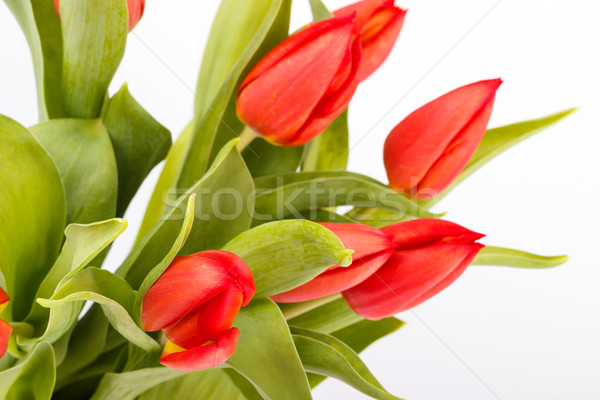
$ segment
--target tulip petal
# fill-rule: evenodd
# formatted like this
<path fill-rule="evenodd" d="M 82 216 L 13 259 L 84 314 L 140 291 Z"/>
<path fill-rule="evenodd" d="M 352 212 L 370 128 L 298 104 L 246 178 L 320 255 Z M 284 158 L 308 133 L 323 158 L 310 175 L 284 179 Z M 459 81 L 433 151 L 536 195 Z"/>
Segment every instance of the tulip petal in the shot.
<path fill-rule="evenodd" d="M 0 320 L 0 358 L 2 358 L 6 352 L 7 351 L 9 339 L 13 329 L 11 325 L 8 323 L 2 320 Z"/>
<path fill-rule="evenodd" d="M 9 301 L 9 297 L 7 293 L 0 287 L 0 314 L 5 309 Z"/>
<path fill-rule="evenodd" d="M 385 265 L 378 270 L 375 274 L 360 284 L 343 292 L 343 296 L 354 311 L 365 318 L 374 320 L 388 317 L 417 305 L 436 294 L 459 277 L 482 246 L 476 243 L 471 245 L 465 244 L 440 244 L 395 252 Z"/>
<path fill-rule="evenodd" d="M 141 18 L 143 14 L 145 6 L 145 0 L 127 0 L 128 8 L 129 31 L 133 30 L 133 29 L 137 24 Z"/>
<path fill-rule="evenodd" d="M 449 221 L 437 219 L 418 219 L 420 220 L 407 221 L 394 224 L 381 228 L 382 232 L 391 236 L 398 249 L 407 249 L 439 243 L 469 244 L 485 236 L 485 235 L 469 230 L 459 225 Z"/>
<path fill-rule="evenodd" d="M 247 264 L 237 255 L 230 252 L 218 250 L 211 250 L 193 254 L 211 259 L 227 266 L 227 273 L 231 276 L 233 283 L 243 295 L 243 301 L 242 306 L 246 306 L 254 296 L 255 290 L 254 279 L 251 271 Z"/>
<path fill-rule="evenodd" d="M 154 331 L 172 325 L 200 305 L 206 302 L 227 288 L 232 284 L 231 275 L 223 264 L 211 258 L 194 255 L 192 256 L 178 256 L 161 276 L 150 288 L 144 296 L 142 310 L 142 320 L 145 331 Z"/>
<path fill-rule="evenodd" d="M 161 364 L 177 370 L 188 371 L 212 368 L 221 365 L 234 354 L 239 336 L 239 330 L 236 328 L 231 328 L 220 337 L 216 343 L 209 344 L 195 347 L 182 351 L 163 354 L 160 360 Z"/>

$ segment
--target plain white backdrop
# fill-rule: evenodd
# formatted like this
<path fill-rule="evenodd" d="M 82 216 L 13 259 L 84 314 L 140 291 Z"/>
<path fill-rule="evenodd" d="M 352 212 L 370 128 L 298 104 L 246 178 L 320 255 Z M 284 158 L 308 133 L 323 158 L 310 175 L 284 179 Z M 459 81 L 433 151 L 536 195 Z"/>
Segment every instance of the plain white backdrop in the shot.
<path fill-rule="evenodd" d="M 397 5 L 409 9 L 404 28 L 390 59 L 357 92 L 350 109 L 351 137 L 350 169 L 385 181 L 381 147 L 389 130 L 412 110 L 456 87 L 482 79 L 500 77 L 505 81 L 498 93 L 490 127 L 536 118 L 576 106 L 581 110 L 559 124 L 515 147 L 480 170 L 437 206 L 437 211 L 448 211 L 447 218 L 486 235 L 484 242 L 549 255 L 570 254 L 570 263 L 552 270 L 523 270 L 495 267 L 472 267 L 449 289 L 417 308 L 398 316 L 408 323 L 396 333 L 376 343 L 362 354 L 366 363 L 390 392 L 412 400 L 456 399 L 467 400 L 543 400 L 566 399 L 591 400 L 600 399 L 600 240 L 598 211 L 600 159 L 599 127 L 600 95 L 600 3 L 596 0 L 454 0 L 404 0 Z M 127 80 L 132 94 L 176 136 L 191 118 L 195 84 L 203 48 L 219 1 L 148 1 L 144 17 L 129 38 L 125 58 L 114 80 L 111 95 Z M 37 114 L 32 64 L 25 38 L 5 5 L 0 3 L 0 112 L 27 126 L 36 123 Z M 108 264 L 114 269 L 124 257 L 135 236 L 144 209 L 159 172 L 156 168 L 143 186 L 126 215 L 130 226 L 109 255 Z M 315 391 L 315 399 L 362 399 L 366 397 L 341 383 L 329 379 Z M 307 0 L 295 0 L 293 30 L 311 20 Z M 325 1 L 332 10 L 350 2 L 342 0 Z"/>

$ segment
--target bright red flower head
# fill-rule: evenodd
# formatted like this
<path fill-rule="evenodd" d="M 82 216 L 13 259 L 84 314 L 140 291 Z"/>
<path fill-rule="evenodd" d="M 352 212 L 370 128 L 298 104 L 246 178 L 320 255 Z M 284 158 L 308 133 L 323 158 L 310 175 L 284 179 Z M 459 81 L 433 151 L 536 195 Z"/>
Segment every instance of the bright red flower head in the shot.
<path fill-rule="evenodd" d="M 360 74 L 360 80 L 362 81 L 372 74 L 385 60 L 389 55 L 400 33 L 407 11 L 394 6 L 394 0 L 363 0 L 333 12 L 336 17 L 340 17 L 352 15 L 356 14 L 356 22 L 361 36 L 362 56 L 362 64 Z"/>
<path fill-rule="evenodd" d="M 0 319 L 0 358 L 2 358 L 6 352 L 8 345 L 9 339 L 12 332 L 12 326 L 6 322 Z M 0 313 L 2 313 L 8 304 L 9 298 L 6 292 L 0 287 Z"/>
<path fill-rule="evenodd" d="M 496 92 L 502 81 L 497 79 L 478 82 L 464 86 L 446 94 L 416 110 L 397 125 L 390 133 L 384 145 L 384 161 L 390 185 L 394 189 L 404 192 L 411 197 L 427 199 L 443 191 L 459 174 L 467 164 L 485 133 L 491 114 Z"/>
<path fill-rule="evenodd" d="M 127 0 L 128 12 L 129 31 L 133 30 L 133 29 L 137 24 L 141 18 L 143 14 L 145 5 L 145 0 Z M 54 0 L 54 7 L 57 15 L 60 17 L 59 4 L 60 6 L 60 0 Z"/>
<path fill-rule="evenodd" d="M 168 340 L 161 358 L 161 363 L 178 370 L 194 370 L 214 367 L 223 363 L 235 352 L 239 331 L 231 326 L 241 307 L 246 306 L 254 296 L 254 281 L 250 270 L 243 260 L 233 253 L 215 250 L 202 252 L 187 256 L 178 256 L 144 296 L 142 310 L 142 322 L 145 330 L 150 331 L 162 330 Z"/>
<path fill-rule="evenodd" d="M 372 227 L 366 225 L 346 223 L 320 223 L 331 231 L 341 240 L 345 247 L 355 251 L 352 255 L 353 262 L 351 266 L 343 268 L 335 265 L 309 282 L 290 291 L 270 297 L 275 301 L 286 303 L 306 301 L 336 293 L 355 286 L 366 279 L 380 268 L 392 255 L 396 246 L 392 240 L 392 236 Z"/>
<path fill-rule="evenodd" d="M 366 280 L 342 293 L 351 308 L 358 314 L 369 319 L 379 319 L 393 315 L 418 305 L 443 290 L 458 278 L 464 271 L 484 245 L 475 242 L 484 236 L 451 222 L 435 219 L 420 219 L 396 224 L 380 229 L 391 236 L 397 247 L 393 254 L 385 264 Z"/>
<path fill-rule="evenodd" d="M 323 131 L 347 106 L 358 85 L 361 56 L 360 42 L 356 33 L 356 26 L 354 16 L 338 18 L 331 18 L 311 24 L 291 36 L 274 48 L 253 67 L 241 83 L 237 97 L 237 112 L 239 119 L 259 135 L 273 144 L 285 146 L 297 146 L 306 143 Z"/>

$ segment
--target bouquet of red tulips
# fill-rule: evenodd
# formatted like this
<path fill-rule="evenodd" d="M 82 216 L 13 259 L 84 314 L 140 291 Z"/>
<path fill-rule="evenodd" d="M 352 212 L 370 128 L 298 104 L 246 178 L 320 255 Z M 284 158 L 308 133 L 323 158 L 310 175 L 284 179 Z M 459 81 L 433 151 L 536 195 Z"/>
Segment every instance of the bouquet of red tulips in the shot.
<path fill-rule="evenodd" d="M 397 399 L 376 380 L 359 356 L 367 346 L 403 326 L 395 315 L 427 300 L 457 280 L 469 265 L 492 265 L 531 268 L 554 267 L 566 261 L 566 256 L 549 257 L 481 244 L 483 236 L 430 211 L 431 207 L 470 174 L 504 150 L 565 117 L 571 110 L 535 120 L 487 130 L 500 78 L 474 82 L 443 95 L 412 112 L 389 133 L 382 153 L 389 184 L 346 170 L 348 151 L 348 106 L 358 86 L 384 63 L 399 36 L 406 13 L 391 0 L 363 0 L 331 13 L 319 0 L 310 0 L 314 21 L 289 34 L 291 0 L 222 0 L 212 28 L 198 79 L 194 117 L 172 146 L 170 132 L 152 117 L 124 86 L 115 94 L 107 90 L 123 56 L 128 34 L 144 14 L 144 0 L 4 0 L 23 29 L 33 57 L 38 94 L 39 123 L 28 128 L 0 114 L 0 399 L 291 399 L 311 399 L 311 389 L 330 376 L 375 399 Z M 126 228 L 125 211 L 147 175 L 160 161 L 165 160 L 135 243 L 120 267 L 102 263 L 111 244 Z"/>

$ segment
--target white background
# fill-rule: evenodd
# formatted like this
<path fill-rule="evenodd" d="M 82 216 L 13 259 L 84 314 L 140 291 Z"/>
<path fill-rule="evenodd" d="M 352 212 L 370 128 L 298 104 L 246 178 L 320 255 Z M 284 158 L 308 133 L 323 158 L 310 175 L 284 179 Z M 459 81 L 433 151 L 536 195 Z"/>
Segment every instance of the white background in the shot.
<path fill-rule="evenodd" d="M 361 85 L 350 108 L 351 140 L 350 169 L 386 180 L 381 157 L 383 140 L 390 129 L 412 110 L 453 88 L 482 79 L 500 77 L 506 82 L 500 88 L 490 127 L 544 116 L 576 105 L 581 108 L 575 115 L 497 158 L 459 187 L 437 209 L 448 212 L 447 218 L 487 235 L 485 243 L 522 249 L 548 255 L 569 254 L 572 261 L 557 269 L 536 271 L 473 266 L 449 289 L 422 305 L 399 316 L 408 323 L 404 328 L 364 351 L 364 360 L 388 390 L 410 400 L 457 399 L 465 400 L 600 399 L 600 269 L 597 256 L 600 246 L 598 209 L 600 158 L 599 122 L 600 66 L 600 3 L 596 0 L 453 0 L 405 0 L 399 5 L 409 9 L 404 29 L 389 61 L 373 76 Z M 130 37 L 125 57 L 110 90 L 113 94 L 125 80 L 134 96 L 176 136 L 190 119 L 197 73 L 203 48 L 218 1 L 161 1 L 149 0 L 144 17 Z M 35 124 L 37 116 L 33 72 L 26 41 L 3 3 L 0 8 L 0 112 L 26 125 Z M 158 173 L 155 169 L 127 213 L 131 225 L 107 260 L 115 268 L 130 246 Z M 363 395 L 331 379 L 315 391 L 315 399 L 364 399 Z M 307 1 L 295 0 L 293 29 L 310 20 Z M 332 10 L 348 2 L 331 0 L 325 2 Z"/>

